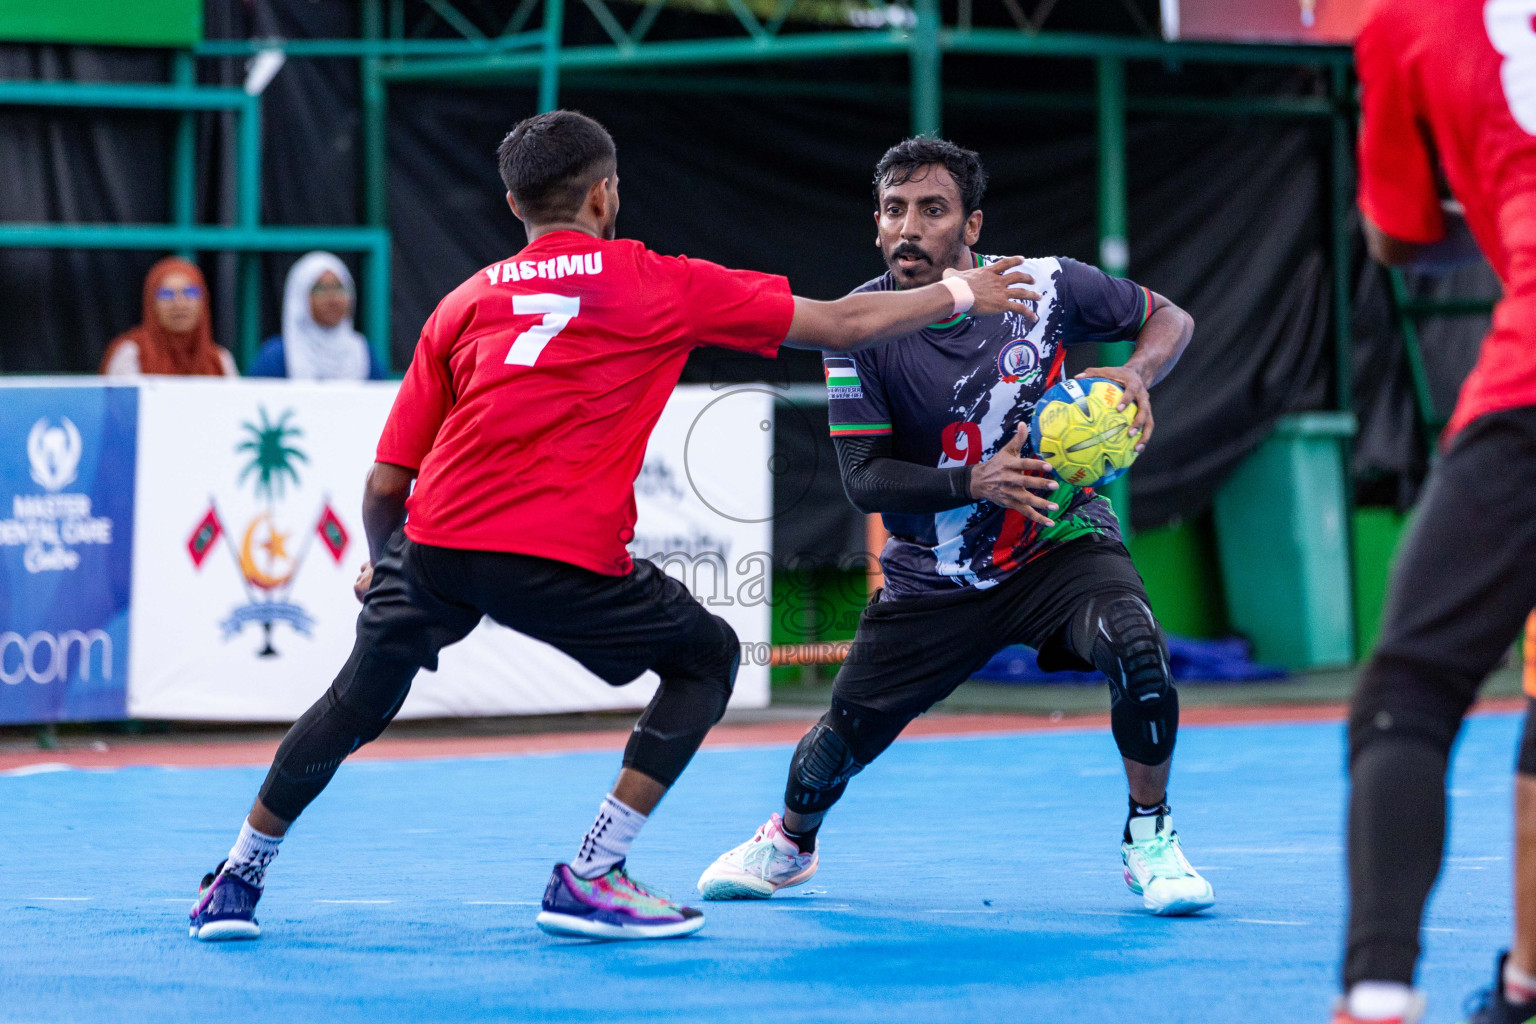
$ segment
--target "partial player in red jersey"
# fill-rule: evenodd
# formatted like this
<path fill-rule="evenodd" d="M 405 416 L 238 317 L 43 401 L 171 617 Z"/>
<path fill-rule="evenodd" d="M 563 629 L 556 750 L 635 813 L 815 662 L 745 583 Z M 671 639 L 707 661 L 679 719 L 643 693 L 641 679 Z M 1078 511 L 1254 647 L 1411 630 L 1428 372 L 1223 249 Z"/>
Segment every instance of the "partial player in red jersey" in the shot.
<path fill-rule="evenodd" d="M 1536 0 L 1382 0 L 1362 31 L 1355 50 L 1362 91 L 1359 201 L 1372 254 L 1381 262 L 1434 269 L 1481 250 L 1503 281 L 1504 292 L 1474 369 L 1465 383 L 1412 529 L 1394 569 L 1381 638 L 1354 696 L 1350 722 L 1349 866 L 1351 902 L 1342 1002 L 1335 1021 L 1416 1021 L 1424 999 L 1412 990 L 1422 911 L 1439 869 L 1445 838 L 1445 776 L 1451 744 L 1483 681 L 1508 651 L 1536 600 L 1536 131 Z M 1522 1024 L 1536 1017 L 1536 732 L 1529 709 L 1518 761 L 1515 937 L 1470 1024 Z M 1443 202 L 1442 179 L 1455 201 Z"/>
<path fill-rule="evenodd" d="M 1034 317 L 1032 281 L 1014 257 L 913 290 L 819 302 L 793 297 L 785 278 L 654 253 L 615 234 L 619 202 L 616 149 L 602 125 L 577 113 L 557 111 L 523 121 L 504 139 L 498 154 L 509 205 L 530 239 L 518 255 L 482 269 L 444 299 L 427 322 L 382 436 L 365 491 L 363 516 L 371 555 L 356 585 L 362 605 L 354 651 L 329 689 L 289 731 L 228 858 L 205 879 L 191 914 L 191 936 L 204 940 L 257 937 L 254 909 L 282 837 L 350 753 L 378 736 L 400 708 L 419 669 L 435 669 L 439 650 L 465 637 L 484 616 L 562 650 L 614 686 L 654 669 L 661 685 L 633 731 L 618 778 L 571 862 L 554 866 L 537 923 L 548 932 L 607 938 L 661 938 L 693 933 L 704 918 L 637 883 L 624 869 L 630 843 L 726 708 L 739 662 L 739 643 L 730 626 L 649 561 L 634 562 L 626 550 L 636 519 L 633 489 L 647 441 L 692 349 L 711 344 L 771 357 L 781 344 L 846 352 L 969 310 Z"/>

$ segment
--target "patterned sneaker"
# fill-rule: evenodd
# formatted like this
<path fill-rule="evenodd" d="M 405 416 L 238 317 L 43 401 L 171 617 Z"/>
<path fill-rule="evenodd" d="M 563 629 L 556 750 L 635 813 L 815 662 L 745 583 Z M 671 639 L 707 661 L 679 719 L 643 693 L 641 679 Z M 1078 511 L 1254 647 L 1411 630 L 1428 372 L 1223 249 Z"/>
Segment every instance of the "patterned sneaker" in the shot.
<path fill-rule="evenodd" d="M 675 903 L 651 891 L 628 875 L 622 861 L 605 874 L 590 880 L 580 878 L 564 863 L 556 864 L 544 894 L 541 913 L 536 918 L 537 927 L 550 934 L 621 940 L 670 938 L 692 934 L 704 925 L 702 912 Z"/>
<path fill-rule="evenodd" d="M 215 871 L 203 877 L 199 890 L 199 897 L 190 912 L 190 936 L 201 941 L 215 941 L 257 938 L 260 934 L 260 927 L 254 916 L 254 909 L 262 894 L 262 890 L 238 877 L 223 871 L 225 861 L 221 861 Z"/>
<path fill-rule="evenodd" d="M 815 874 L 819 860 L 817 851 L 803 855 L 796 844 L 785 835 L 781 816 L 775 812 L 757 831 L 752 839 L 721 855 L 703 874 L 697 888 L 705 900 L 766 899 L 781 888 L 802 884 Z"/>
<path fill-rule="evenodd" d="M 1503 968 L 1508 955 L 1506 951 L 1498 957 L 1494 985 L 1478 993 L 1469 999 L 1464 1011 L 1467 1015 L 1464 1024 L 1529 1024 L 1536 1019 L 1536 1001 L 1517 1004 L 1507 1001 L 1503 980 Z"/>
<path fill-rule="evenodd" d="M 1195 871 L 1183 855 L 1179 839 L 1172 826 L 1171 814 L 1132 817 L 1127 826 L 1132 841 L 1121 843 L 1125 882 L 1133 892 L 1143 897 L 1145 907 L 1156 915 L 1173 916 L 1192 914 L 1210 908 L 1214 903 L 1213 890 L 1207 881 Z"/>

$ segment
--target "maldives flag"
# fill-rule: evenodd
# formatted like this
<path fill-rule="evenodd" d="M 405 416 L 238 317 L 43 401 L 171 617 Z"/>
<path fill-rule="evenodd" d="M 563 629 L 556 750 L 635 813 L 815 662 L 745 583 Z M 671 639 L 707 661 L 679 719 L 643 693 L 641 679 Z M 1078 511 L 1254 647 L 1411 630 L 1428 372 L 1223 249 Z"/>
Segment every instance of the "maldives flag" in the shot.
<path fill-rule="evenodd" d="M 316 529 L 322 542 L 337 563 L 341 562 L 349 541 L 348 533 L 339 518 L 327 502 L 324 507 Z"/>
<path fill-rule="evenodd" d="M 215 508 L 211 507 L 195 529 L 187 543 L 188 550 L 196 568 L 200 568 L 203 561 L 223 532 L 223 528 Z"/>

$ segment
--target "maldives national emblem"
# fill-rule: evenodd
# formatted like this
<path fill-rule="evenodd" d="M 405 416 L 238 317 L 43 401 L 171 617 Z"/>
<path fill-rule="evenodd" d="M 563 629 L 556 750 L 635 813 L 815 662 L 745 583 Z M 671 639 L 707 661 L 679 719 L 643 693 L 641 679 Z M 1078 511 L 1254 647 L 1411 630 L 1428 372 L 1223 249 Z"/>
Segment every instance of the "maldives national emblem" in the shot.
<path fill-rule="evenodd" d="M 321 499 L 312 528 L 301 533 L 289 527 L 289 490 L 300 488 L 300 468 L 309 458 L 293 443 L 304 435 L 291 421 L 294 412 L 290 408 L 273 421 L 264 406 L 258 408 L 259 422 L 243 422 L 245 437 L 234 449 L 248 460 L 235 481 L 241 485 L 251 483 L 259 508 L 241 531 L 229 532 L 211 496 L 208 509 L 188 540 L 186 547 L 196 569 L 201 569 L 210 552 L 222 539 L 236 567 L 247 597 L 246 604 L 236 606 L 220 625 L 227 641 L 252 622 L 261 625 L 264 643 L 257 656 L 272 657 L 279 653 L 272 644 L 273 625 L 284 622 L 302 636 L 312 635 L 313 617 L 291 598 L 292 587 L 316 538 L 337 564 L 343 560 L 350 535 L 326 497 Z"/>

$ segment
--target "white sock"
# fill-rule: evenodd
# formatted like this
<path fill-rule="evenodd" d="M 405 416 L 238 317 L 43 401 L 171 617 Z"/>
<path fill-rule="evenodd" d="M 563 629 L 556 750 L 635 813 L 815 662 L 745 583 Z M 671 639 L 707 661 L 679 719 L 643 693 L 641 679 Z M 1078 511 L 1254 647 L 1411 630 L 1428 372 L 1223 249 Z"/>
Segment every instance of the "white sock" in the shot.
<path fill-rule="evenodd" d="M 577 855 L 570 865 L 574 873 L 585 880 L 598 877 L 626 858 L 631 844 L 648 818 L 610 795 L 605 798 L 591 827 L 584 837 Z"/>
<path fill-rule="evenodd" d="M 1409 986 L 1396 982 L 1368 981 L 1357 983 L 1350 988 L 1347 999 L 1347 1010 L 1351 1016 L 1363 1021 L 1385 1021 L 1403 1018 L 1412 1005 L 1412 991 Z"/>
<path fill-rule="evenodd" d="M 282 838 L 267 835 L 254 829 L 245 820 L 239 835 L 226 860 L 225 870 L 259 888 L 263 886 L 267 868 L 278 853 Z"/>
<path fill-rule="evenodd" d="M 1502 973 L 1506 1000 L 1512 1004 L 1520 1005 L 1536 999 L 1536 977 L 1526 973 L 1515 967 L 1511 959 L 1506 958 Z"/>

